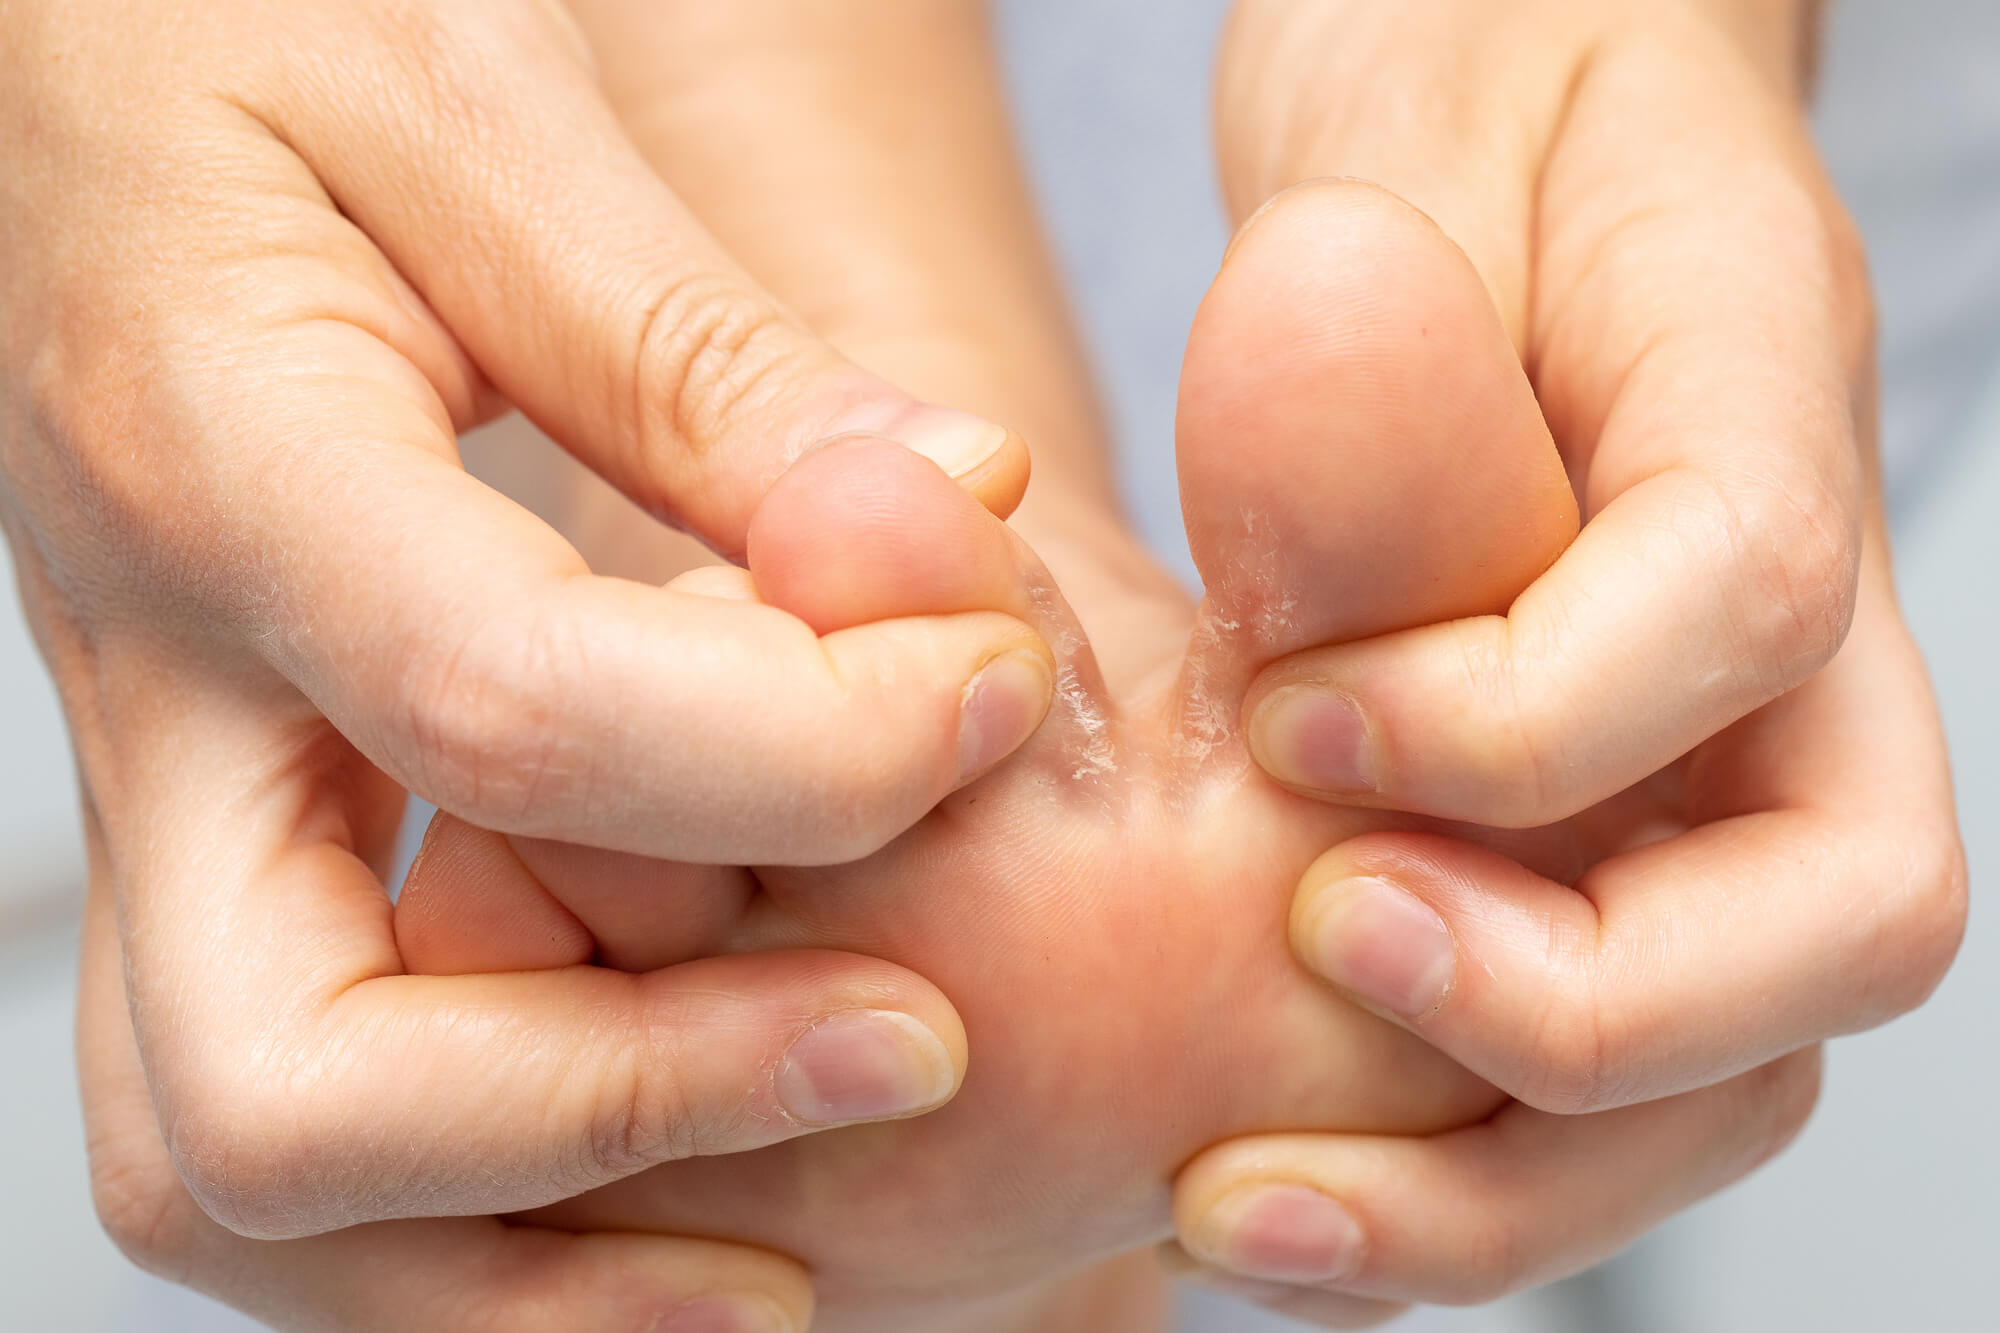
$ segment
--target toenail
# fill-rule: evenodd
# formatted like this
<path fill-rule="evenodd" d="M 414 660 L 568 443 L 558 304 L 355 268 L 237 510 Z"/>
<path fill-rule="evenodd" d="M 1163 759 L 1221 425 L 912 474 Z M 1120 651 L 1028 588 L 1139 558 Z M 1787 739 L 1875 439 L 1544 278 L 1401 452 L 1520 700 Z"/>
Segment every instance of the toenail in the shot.
<path fill-rule="evenodd" d="M 1315 686 L 1288 686 L 1273 691 L 1257 704 L 1247 728 L 1250 747 L 1259 766 L 1284 784 L 1330 793 L 1371 793 L 1379 790 L 1369 728 L 1359 707 L 1344 695 Z"/>

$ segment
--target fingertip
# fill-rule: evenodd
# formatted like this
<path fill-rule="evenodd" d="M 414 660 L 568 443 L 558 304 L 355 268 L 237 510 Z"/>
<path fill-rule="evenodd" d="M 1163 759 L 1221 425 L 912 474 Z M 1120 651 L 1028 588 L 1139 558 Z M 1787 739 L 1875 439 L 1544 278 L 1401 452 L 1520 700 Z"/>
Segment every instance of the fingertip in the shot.
<path fill-rule="evenodd" d="M 496 1329 L 560 1327 L 638 1333 L 806 1333 L 815 1308 L 810 1278 L 803 1266 L 788 1257 L 751 1246 L 713 1240 L 613 1232 L 568 1233 L 534 1226 L 509 1226 L 499 1238 L 514 1269 L 532 1276 L 511 1289 L 506 1307 L 493 1311 Z"/>
<path fill-rule="evenodd" d="M 953 479 L 980 502 L 990 513 L 1003 520 L 1011 516 L 1024 497 L 1031 478 L 1031 457 L 1026 440 L 1008 429 L 1000 447 L 982 462 Z"/>
<path fill-rule="evenodd" d="M 894 441 L 930 462 L 999 517 L 1005 518 L 1018 504 L 1028 482 L 1029 460 L 1027 446 L 1018 434 L 1003 426 L 967 412 L 924 403 L 876 404 L 841 418 L 838 433 L 828 435 L 830 444 L 848 435 L 871 436 Z"/>
<path fill-rule="evenodd" d="M 1192 1255 L 1224 1271 L 1264 1281 L 1293 1284 L 1332 1284 L 1351 1278 L 1361 1269 L 1367 1240 L 1359 1222 L 1336 1198 L 1307 1184 L 1282 1179 L 1250 1182 L 1229 1188 L 1199 1211 L 1182 1233 L 1182 1241 Z"/>
<path fill-rule="evenodd" d="M 393 910 L 393 934 L 405 970 L 413 974 L 437 976 L 540 970 L 589 962 L 596 945 L 589 931 L 522 862 L 505 835 L 481 829 L 441 811 L 432 820 Z"/>
<path fill-rule="evenodd" d="M 1054 703 L 1055 665 L 1047 646 L 1038 639 L 998 655 L 981 668 L 962 692 L 957 752 L 958 768 L 955 790 L 991 769 L 1021 747 L 1038 730 Z"/>
<path fill-rule="evenodd" d="M 1267 683 L 1272 674 L 1268 671 L 1254 682 L 1245 703 L 1245 738 L 1253 759 L 1269 777 L 1287 787 L 1319 798 L 1332 799 L 1378 794 L 1382 788 L 1382 760 L 1370 721 L 1356 700 L 1339 690 L 1307 680 L 1296 683 Z"/>

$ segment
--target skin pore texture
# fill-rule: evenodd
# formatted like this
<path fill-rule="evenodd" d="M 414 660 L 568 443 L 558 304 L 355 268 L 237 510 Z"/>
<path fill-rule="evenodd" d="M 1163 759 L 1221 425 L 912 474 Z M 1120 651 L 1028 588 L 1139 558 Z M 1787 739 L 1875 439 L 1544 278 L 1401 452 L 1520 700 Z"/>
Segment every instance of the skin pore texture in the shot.
<path fill-rule="evenodd" d="M 1326 847 L 1369 829 L 1425 827 L 1400 816 L 1336 809 L 1288 794 L 1251 765 L 1237 724 L 1252 677 L 1287 652 L 1452 617 L 1498 613 L 1574 536 L 1577 515 L 1559 459 L 1478 274 L 1426 217 L 1367 185 L 1323 183 L 1283 194 L 1241 232 L 1196 320 L 1183 373 L 1177 450 L 1189 536 L 1206 594 L 1198 611 L 1163 599 L 1149 639 L 1121 643 L 1122 683 L 1108 686 L 1080 622 L 1027 546 L 931 467 L 885 444 L 855 442 L 817 454 L 776 484 L 752 525 L 748 574 L 703 570 L 684 583 L 715 595 L 762 597 L 825 631 L 864 615 L 1004 609 L 1033 622 L 1057 654 L 1057 703 L 1034 741 L 878 854 L 850 866 L 740 870 L 673 866 L 500 838 L 441 815 L 398 906 L 398 945 L 413 972 L 607 964 L 638 970 L 713 951 L 825 946 L 893 960 L 935 981 L 963 1017 L 971 1067 L 954 1101 L 934 1113 L 651 1170 L 535 1215 L 538 1222 L 587 1229 L 643 1229 L 748 1241 L 800 1257 L 813 1271 L 823 1329 L 1060 1327 L 1105 1288 L 1050 1284 L 1171 1234 L 1169 1183 L 1184 1161 L 1214 1141 L 1259 1130 L 1306 1129 L 1422 1134 L 1480 1119 L 1505 1098 L 1412 1036 L 1335 998 L 1286 952 L 1286 916 L 1298 877 Z M 1595 858 L 1585 829 L 1565 827 L 1489 840 L 1559 878 Z M 1156 1327 L 1138 1272 L 1114 1268 L 1127 1327 Z"/>

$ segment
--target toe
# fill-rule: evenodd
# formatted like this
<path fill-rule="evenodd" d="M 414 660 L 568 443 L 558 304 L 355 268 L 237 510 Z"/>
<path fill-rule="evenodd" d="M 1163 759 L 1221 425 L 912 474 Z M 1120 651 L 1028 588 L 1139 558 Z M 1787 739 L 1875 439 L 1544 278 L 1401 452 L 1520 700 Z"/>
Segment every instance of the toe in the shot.
<path fill-rule="evenodd" d="M 1576 502 L 1526 375 L 1471 262 L 1427 217 L 1387 192 L 1363 183 L 1328 181 L 1299 186 L 1274 199 L 1240 232 L 1196 318 L 1182 374 L 1177 454 L 1189 541 L 1207 590 L 1209 623 L 1225 630 L 1225 650 L 1256 666 L 1304 647 L 1499 610 L 1553 561 L 1577 530 Z"/>

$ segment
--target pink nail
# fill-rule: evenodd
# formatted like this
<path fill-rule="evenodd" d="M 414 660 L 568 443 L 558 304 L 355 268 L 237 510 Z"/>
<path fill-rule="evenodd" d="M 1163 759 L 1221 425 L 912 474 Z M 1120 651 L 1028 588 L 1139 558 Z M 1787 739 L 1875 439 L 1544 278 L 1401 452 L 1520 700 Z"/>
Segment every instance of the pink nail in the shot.
<path fill-rule="evenodd" d="M 997 764 L 1025 742 L 1039 726 L 1050 706 L 1054 680 L 1043 657 L 1030 651 L 1010 651 L 991 661 L 975 675 L 963 691 L 958 746 L 958 785 L 962 785 Z"/>
<path fill-rule="evenodd" d="M 795 1333 L 796 1326 L 788 1314 L 767 1298 L 760 1296 L 711 1296 L 696 1299 L 666 1312 L 652 1324 L 649 1333 Z"/>
<path fill-rule="evenodd" d="M 1287 686 L 1274 691 L 1259 703 L 1249 723 L 1250 745 L 1259 764 L 1275 779 L 1293 786 L 1332 793 L 1379 791 L 1377 769 L 1366 719 L 1355 702 L 1335 692 L 1311 686 Z"/>
<path fill-rule="evenodd" d="M 1312 905 L 1307 943 L 1310 955 L 1304 961 L 1328 980 L 1365 1001 L 1406 1018 L 1420 1018 L 1441 1005 L 1454 979 L 1456 959 L 1452 937 L 1442 918 L 1424 902 L 1384 878 L 1358 877 L 1337 881 L 1319 889 Z"/>
<path fill-rule="evenodd" d="M 791 1046 L 777 1072 L 775 1085 L 779 1101 L 794 1118 L 806 1124 L 830 1125 L 882 1119 L 924 1110 L 949 1098 L 957 1077 L 948 1049 L 936 1034 L 910 1015 L 891 1011 L 859 1011 L 829 1017 L 800 1036 Z"/>
<path fill-rule="evenodd" d="M 1327 1283 L 1351 1277 L 1360 1269 L 1366 1236 L 1355 1218 L 1335 1200 L 1315 1189 L 1294 1184 L 1259 1184 L 1236 1188 L 1214 1204 L 1193 1230 L 1189 1244 L 1209 1264 L 1246 1277 L 1285 1283 Z"/>

